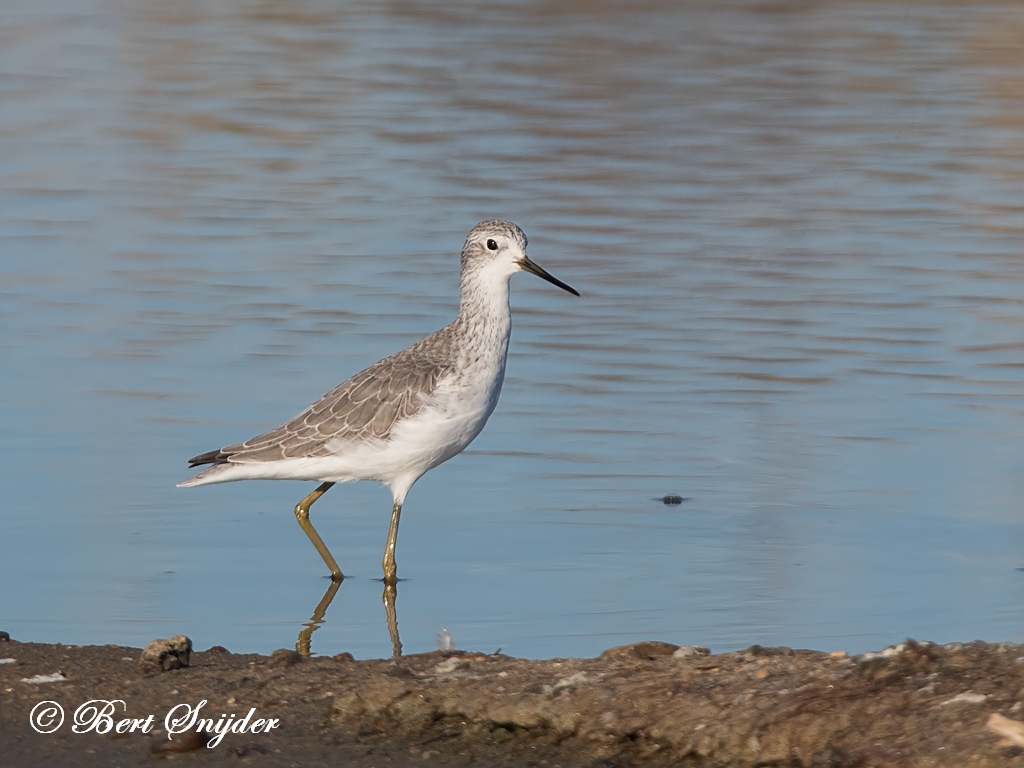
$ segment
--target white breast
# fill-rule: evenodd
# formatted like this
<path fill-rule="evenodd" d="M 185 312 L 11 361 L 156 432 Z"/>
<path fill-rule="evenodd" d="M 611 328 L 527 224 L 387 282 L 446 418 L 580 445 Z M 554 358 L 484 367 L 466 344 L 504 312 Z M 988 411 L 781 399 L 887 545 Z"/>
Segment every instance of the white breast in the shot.
<path fill-rule="evenodd" d="M 343 441 L 327 445 L 336 455 L 319 460 L 322 479 L 342 482 L 363 479 L 376 479 L 389 486 L 397 502 L 402 503 L 408 490 L 424 473 L 460 453 L 480 433 L 496 406 L 503 382 L 511 325 L 507 297 L 507 275 L 499 287 L 501 291 L 480 292 L 481 303 L 474 312 L 459 316 L 452 372 L 440 380 L 435 389 L 414 415 L 395 424 L 387 440 L 374 440 L 354 445 Z"/>
<path fill-rule="evenodd" d="M 416 414 L 395 424 L 387 441 L 373 440 L 355 445 L 341 441 L 327 446 L 335 451 L 335 455 L 314 460 L 318 479 L 337 482 L 373 479 L 388 485 L 396 499 L 401 503 L 409 489 L 425 472 L 458 454 L 480 433 L 496 405 L 504 376 L 504 354 L 500 360 L 480 360 L 483 366 L 473 365 L 440 381 L 433 394 Z"/>

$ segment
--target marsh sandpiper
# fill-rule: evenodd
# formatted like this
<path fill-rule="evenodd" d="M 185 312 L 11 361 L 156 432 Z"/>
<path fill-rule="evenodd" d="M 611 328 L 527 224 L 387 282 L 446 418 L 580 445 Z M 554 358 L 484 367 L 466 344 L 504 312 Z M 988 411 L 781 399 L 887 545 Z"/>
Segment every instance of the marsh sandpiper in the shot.
<path fill-rule="evenodd" d="M 187 487 L 249 479 L 285 479 L 321 482 L 318 487 L 295 506 L 296 519 L 329 568 L 335 582 L 344 578 L 335 560 L 308 518 L 311 505 L 336 483 L 375 479 L 391 489 L 393 508 L 383 562 L 385 584 L 397 583 L 395 551 L 400 514 L 408 491 L 423 474 L 464 450 L 483 428 L 496 405 L 504 378 L 511 323 L 508 282 L 514 273 L 526 270 L 579 297 L 579 293 L 531 261 L 526 254 L 527 238 L 519 227 L 507 221 L 487 220 L 471 229 L 461 253 L 460 313 L 453 322 L 402 351 L 380 361 L 345 381 L 285 424 L 246 441 L 190 458 L 190 467 L 213 465 L 178 486 Z"/>

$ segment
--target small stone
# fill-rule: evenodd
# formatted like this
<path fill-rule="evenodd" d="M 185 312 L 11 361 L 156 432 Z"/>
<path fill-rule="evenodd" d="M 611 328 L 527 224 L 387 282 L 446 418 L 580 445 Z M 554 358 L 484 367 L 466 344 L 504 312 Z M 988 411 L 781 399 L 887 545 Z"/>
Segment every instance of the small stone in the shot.
<path fill-rule="evenodd" d="M 681 646 L 672 653 L 673 658 L 680 659 L 695 656 L 706 656 L 710 655 L 710 649 L 702 646 Z"/>
<path fill-rule="evenodd" d="M 959 694 L 945 701 L 941 702 L 940 706 L 944 706 L 954 704 L 979 704 L 984 702 L 988 697 L 984 694 L 977 694 L 971 691 L 967 691 Z"/>
<path fill-rule="evenodd" d="M 861 654 L 858 658 L 860 662 L 871 661 L 878 659 L 889 659 L 898 656 L 904 652 L 908 646 L 905 642 L 895 646 L 890 646 L 883 650 L 878 652 L 868 652 Z"/>
<path fill-rule="evenodd" d="M 10 641 L 10 636 L 8 632 L 4 631 L 0 631 L 0 642 L 6 642 Z"/>
<path fill-rule="evenodd" d="M 651 660 L 661 657 L 673 655 L 679 646 L 673 644 L 657 641 L 647 641 L 629 645 L 610 648 L 606 650 L 599 657 L 604 660 L 617 660 L 638 659 Z"/>
<path fill-rule="evenodd" d="M 1024 722 L 1019 721 L 1008 718 L 997 713 L 992 713 L 986 723 L 986 727 L 998 735 L 1004 737 L 1004 740 L 1019 747 L 1024 747 Z"/>
<path fill-rule="evenodd" d="M 139 660 L 140 671 L 144 674 L 150 674 L 173 670 L 189 666 L 192 649 L 192 642 L 187 636 L 179 635 L 168 639 L 158 639 L 151 642 L 143 651 Z"/>
<path fill-rule="evenodd" d="M 556 692 L 565 688 L 573 688 L 587 682 L 587 677 L 585 672 L 578 672 L 561 679 L 557 681 L 552 685 L 544 687 L 546 693 Z"/>
<path fill-rule="evenodd" d="M 271 654 L 270 661 L 272 665 L 279 666 L 290 666 L 303 661 L 303 657 L 299 652 L 288 649 L 278 649 Z"/>
<path fill-rule="evenodd" d="M 208 649 L 205 653 L 212 653 L 221 654 L 230 653 L 226 648 L 220 645 L 215 645 Z"/>
<path fill-rule="evenodd" d="M 445 675 L 450 674 L 464 665 L 464 663 L 459 657 L 451 657 L 436 665 L 432 670 L 435 675 Z"/>
<path fill-rule="evenodd" d="M 829 657 L 835 659 L 846 659 L 848 656 L 847 652 L 842 650 L 837 650 L 839 651 L 834 651 L 829 654 Z"/>
<path fill-rule="evenodd" d="M 154 738 L 151 747 L 151 753 L 155 755 L 176 754 L 188 752 L 206 747 L 210 740 L 211 736 L 205 733 L 201 733 L 195 730 L 191 730 L 175 734 L 169 739 L 163 736 Z"/>
<path fill-rule="evenodd" d="M 757 657 L 778 656 L 792 656 L 793 652 L 791 648 L 785 646 L 773 647 L 766 647 L 756 644 L 749 647 L 742 652 L 751 656 Z"/>
<path fill-rule="evenodd" d="M 32 677 L 26 678 L 21 678 L 20 682 L 28 683 L 33 685 L 67 681 L 68 678 L 64 675 L 63 671 L 59 671 L 51 674 L 38 674 Z"/>
<path fill-rule="evenodd" d="M 347 652 L 343 652 L 334 656 L 333 659 L 336 661 L 347 663 L 351 663 L 355 661 L 354 657 L 351 653 Z"/>

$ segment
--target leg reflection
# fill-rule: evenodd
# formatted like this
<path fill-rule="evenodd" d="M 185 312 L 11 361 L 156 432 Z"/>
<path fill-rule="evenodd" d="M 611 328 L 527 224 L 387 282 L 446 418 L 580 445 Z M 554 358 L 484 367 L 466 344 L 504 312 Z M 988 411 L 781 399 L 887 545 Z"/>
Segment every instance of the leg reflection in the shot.
<path fill-rule="evenodd" d="M 306 658 L 311 657 L 311 636 L 323 623 L 324 616 L 343 581 L 332 579 L 327 590 L 317 606 L 309 622 L 304 623 L 304 628 L 299 634 L 296 646 L 296 651 Z"/>
<path fill-rule="evenodd" d="M 399 636 L 398 628 L 396 607 L 397 591 L 397 583 L 390 582 L 385 581 L 383 597 L 390 638 L 393 646 L 393 657 L 396 658 L 400 657 L 402 653 L 402 647 Z"/>

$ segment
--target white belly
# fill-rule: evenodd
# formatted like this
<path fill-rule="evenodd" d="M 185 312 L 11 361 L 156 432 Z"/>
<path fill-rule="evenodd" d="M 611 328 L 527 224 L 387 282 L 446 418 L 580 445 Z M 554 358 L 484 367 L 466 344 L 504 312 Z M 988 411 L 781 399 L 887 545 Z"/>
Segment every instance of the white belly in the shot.
<path fill-rule="evenodd" d="M 318 465 L 318 480 L 341 482 L 369 479 L 377 480 L 390 487 L 396 498 L 404 499 L 405 493 L 421 475 L 463 451 L 481 431 L 497 403 L 503 376 L 499 375 L 483 385 L 459 386 L 452 381 L 441 383 L 431 399 L 412 417 L 396 423 L 387 441 L 374 440 L 353 446 L 342 441 L 328 445 L 335 455 L 314 460 Z"/>

